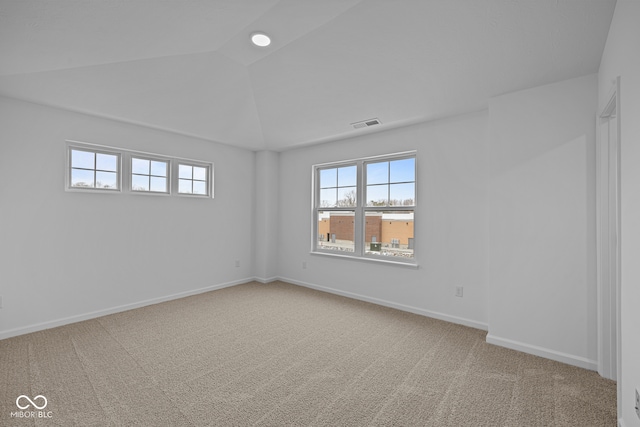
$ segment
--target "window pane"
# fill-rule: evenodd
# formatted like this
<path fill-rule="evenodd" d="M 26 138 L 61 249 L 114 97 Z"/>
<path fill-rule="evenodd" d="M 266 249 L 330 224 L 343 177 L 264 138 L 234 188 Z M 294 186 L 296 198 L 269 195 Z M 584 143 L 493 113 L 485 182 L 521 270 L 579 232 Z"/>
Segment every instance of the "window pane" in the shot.
<path fill-rule="evenodd" d="M 357 168 L 354 164 L 354 166 L 344 167 L 338 168 L 338 187 L 352 186 L 356 186 L 356 180 Z"/>
<path fill-rule="evenodd" d="M 192 182 L 194 181 L 188 180 L 179 179 L 179 193 L 192 193 Z"/>
<path fill-rule="evenodd" d="M 408 182 L 415 181 L 415 158 L 410 158 L 408 159 L 398 160 L 390 162 L 390 182 Z"/>
<path fill-rule="evenodd" d="M 78 169 L 71 169 L 71 187 L 85 187 L 94 188 L 94 172 L 86 170 Z"/>
<path fill-rule="evenodd" d="M 337 171 L 336 167 L 331 169 L 326 169 L 320 170 L 320 188 L 324 188 L 335 187 L 337 186 Z"/>
<path fill-rule="evenodd" d="M 166 177 L 167 175 L 167 162 L 159 161 L 151 161 L 151 175 Z"/>
<path fill-rule="evenodd" d="M 118 157 L 115 155 L 96 153 L 96 169 L 99 170 L 110 171 L 117 172 L 117 161 Z"/>
<path fill-rule="evenodd" d="M 404 184 L 390 184 L 390 206 L 410 206 L 415 205 L 415 183 L 408 183 Z"/>
<path fill-rule="evenodd" d="M 356 186 L 352 187 L 338 188 L 338 197 L 337 206 L 342 207 L 355 207 L 357 204 L 357 197 Z"/>
<path fill-rule="evenodd" d="M 137 174 L 148 175 L 150 170 L 150 161 L 144 159 L 132 158 L 132 173 Z"/>
<path fill-rule="evenodd" d="M 205 195 L 207 194 L 206 187 L 206 182 L 200 181 L 193 181 L 193 194 L 198 194 Z"/>
<path fill-rule="evenodd" d="M 117 174 L 114 172 L 102 172 L 98 171 L 96 174 L 96 188 L 114 189 L 118 189 L 117 180 Z"/>
<path fill-rule="evenodd" d="M 137 191 L 149 191 L 149 177 L 145 175 L 132 175 L 132 190 Z"/>
<path fill-rule="evenodd" d="M 366 193 L 367 206 L 386 206 L 388 202 L 388 185 L 379 185 L 367 186 L 367 195 Z"/>
<path fill-rule="evenodd" d="M 371 255 L 375 255 L 391 257 L 414 258 L 414 211 L 399 211 L 397 212 L 367 212 L 365 220 L 365 253 Z"/>
<path fill-rule="evenodd" d="M 336 212 L 318 211 L 318 241 L 317 245 L 318 249 L 345 252 L 354 252 L 354 247 L 355 211 L 343 212 Z"/>
<path fill-rule="evenodd" d="M 202 167 L 193 167 L 193 179 L 197 180 L 206 181 L 207 177 L 207 169 Z"/>
<path fill-rule="evenodd" d="M 166 178 L 156 177 L 151 177 L 150 180 L 151 181 L 150 190 L 156 192 L 166 192 L 167 190 L 167 180 Z"/>
<path fill-rule="evenodd" d="M 387 183 L 389 178 L 388 173 L 389 162 L 380 162 L 376 163 L 371 163 L 367 164 L 367 185 L 376 184 L 380 184 Z"/>
<path fill-rule="evenodd" d="M 72 150 L 72 154 L 71 165 L 74 168 L 94 169 L 95 163 L 95 153 L 91 152 L 82 151 L 76 150 Z"/>
<path fill-rule="evenodd" d="M 320 190 L 320 204 L 318 204 L 322 207 L 335 207 L 337 203 L 337 195 L 336 188 L 330 188 L 328 189 L 324 189 Z"/>
<path fill-rule="evenodd" d="M 179 165 L 179 178 L 190 179 L 194 178 L 193 177 L 193 168 L 192 166 L 184 165 Z"/>

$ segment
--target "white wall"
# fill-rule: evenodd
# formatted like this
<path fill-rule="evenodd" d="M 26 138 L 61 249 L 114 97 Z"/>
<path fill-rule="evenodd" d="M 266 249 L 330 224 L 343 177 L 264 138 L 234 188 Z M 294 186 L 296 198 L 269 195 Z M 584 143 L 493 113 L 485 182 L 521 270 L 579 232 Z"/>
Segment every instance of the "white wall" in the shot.
<path fill-rule="evenodd" d="M 253 277 L 253 245 L 254 153 L 219 144 L 0 97 L 0 294 L 3 298 L 3 306 L 0 310 L 0 338 L 75 320 L 142 302 L 240 282 Z M 124 194 L 91 194 L 65 191 L 65 139 L 94 143 L 215 162 L 215 199 L 203 199 Z M 239 260 L 241 267 L 235 267 L 235 260 Z"/>
<path fill-rule="evenodd" d="M 280 156 L 280 193 L 279 216 L 280 249 L 278 271 L 281 277 L 292 282 L 322 289 L 486 329 L 487 318 L 486 201 L 486 163 L 487 111 L 427 124 L 422 124 L 284 152 Z M 415 239 L 418 269 L 310 254 L 312 229 L 311 192 L 312 165 L 322 163 L 404 151 L 417 150 L 419 207 L 415 219 Z M 455 286 L 464 286 L 464 298 L 454 297 Z M 301 268 L 304 260 L 308 268 Z"/>
<path fill-rule="evenodd" d="M 255 272 L 256 279 L 262 282 L 268 282 L 273 280 L 277 277 L 278 255 L 278 196 L 279 153 L 270 151 L 258 151 L 256 155 L 255 180 L 256 197 L 254 214 L 255 222 L 255 244 L 254 248 Z"/>
<path fill-rule="evenodd" d="M 496 97 L 490 100 L 489 185 L 489 334 L 486 341 L 592 369 L 596 368 L 597 349 L 596 344 L 595 208 L 595 120 L 597 76 L 592 75 Z"/>
<path fill-rule="evenodd" d="M 620 395 L 622 418 L 622 425 L 627 427 L 640 426 L 640 420 L 636 415 L 634 407 L 634 389 L 640 390 L 640 316 L 638 306 L 640 299 L 640 264 L 638 260 L 640 253 L 640 60 L 638 45 L 640 38 L 640 3 L 636 0 L 618 0 L 601 62 L 599 73 L 599 110 L 603 109 L 615 78 L 621 77 L 620 101 L 621 137 L 621 368 L 621 391 Z"/>

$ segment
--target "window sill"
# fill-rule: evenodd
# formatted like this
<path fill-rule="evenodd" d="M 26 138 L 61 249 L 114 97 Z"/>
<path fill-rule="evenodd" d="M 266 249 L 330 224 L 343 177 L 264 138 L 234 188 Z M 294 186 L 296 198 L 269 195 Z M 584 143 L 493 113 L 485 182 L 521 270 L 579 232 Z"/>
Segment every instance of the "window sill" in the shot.
<path fill-rule="evenodd" d="M 173 193 L 178 197 L 190 198 L 209 199 L 213 199 L 215 198 L 211 195 L 197 194 L 185 193 Z"/>
<path fill-rule="evenodd" d="M 92 193 L 97 194 L 95 193 L 108 194 L 122 194 L 122 189 L 103 189 L 91 187 L 65 187 L 65 192 L 76 193 Z"/>
<path fill-rule="evenodd" d="M 171 196 L 172 194 L 168 192 L 150 191 L 133 190 L 129 190 L 129 193 L 134 195 L 155 196 Z"/>
<path fill-rule="evenodd" d="M 392 259 L 382 259 L 375 257 L 364 257 L 341 254 L 335 253 L 316 251 L 311 251 L 309 255 L 316 255 L 335 258 L 345 259 L 364 262 L 369 263 L 381 264 L 401 267 L 413 269 L 418 269 L 419 267 L 418 263 L 403 261 L 396 261 Z"/>

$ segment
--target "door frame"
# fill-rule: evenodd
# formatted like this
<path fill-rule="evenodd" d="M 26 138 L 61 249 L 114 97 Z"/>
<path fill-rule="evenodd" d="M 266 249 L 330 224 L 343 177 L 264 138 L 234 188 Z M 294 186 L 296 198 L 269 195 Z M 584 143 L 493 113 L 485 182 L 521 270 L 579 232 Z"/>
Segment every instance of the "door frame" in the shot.
<path fill-rule="evenodd" d="M 620 259 L 621 247 L 620 184 L 621 180 L 620 167 L 621 162 L 620 115 L 620 77 L 618 77 L 611 90 L 606 105 L 597 116 L 596 178 L 596 190 L 597 276 L 598 372 L 604 377 L 618 381 L 618 416 L 620 417 L 621 401 L 620 363 L 621 359 L 620 343 L 620 312 L 621 264 Z M 611 133 L 612 125 L 616 133 Z"/>

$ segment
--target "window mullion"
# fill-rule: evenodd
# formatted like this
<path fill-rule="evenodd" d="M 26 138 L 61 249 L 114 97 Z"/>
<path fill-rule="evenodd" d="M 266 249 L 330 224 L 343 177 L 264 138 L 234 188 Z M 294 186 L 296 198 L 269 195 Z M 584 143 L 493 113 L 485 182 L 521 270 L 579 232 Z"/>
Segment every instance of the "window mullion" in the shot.
<path fill-rule="evenodd" d="M 365 192 L 363 187 L 364 183 L 364 172 L 363 162 L 361 161 L 356 164 L 357 169 L 356 174 L 356 207 L 354 223 L 354 252 L 359 256 L 363 256 L 364 252 L 364 237 L 365 233 L 364 226 L 365 222 L 364 219 L 364 210 Z"/>
<path fill-rule="evenodd" d="M 127 176 L 124 174 L 130 173 L 130 170 L 132 170 L 131 165 L 127 165 L 127 162 L 131 162 L 131 157 L 126 155 L 128 153 L 121 153 L 117 166 L 118 174 L 120 178 L 119 186 L 124 190 L 126 189 L 131 190 L 132 176 Z"/>
<path fill-rule="evenodd" d="M 390 200 L 391 202 L 390 193 L 390 185 L 391 187 L 390 175 L 391 163 L 389 162 L 387 162 L 387 206 L 390 206 Z"/>

